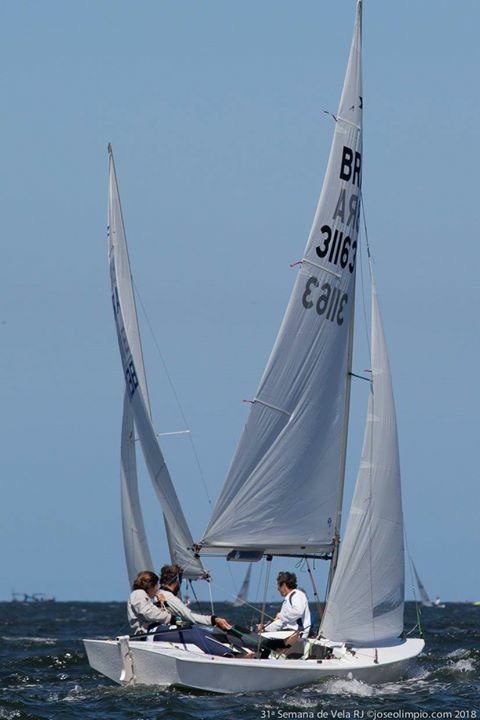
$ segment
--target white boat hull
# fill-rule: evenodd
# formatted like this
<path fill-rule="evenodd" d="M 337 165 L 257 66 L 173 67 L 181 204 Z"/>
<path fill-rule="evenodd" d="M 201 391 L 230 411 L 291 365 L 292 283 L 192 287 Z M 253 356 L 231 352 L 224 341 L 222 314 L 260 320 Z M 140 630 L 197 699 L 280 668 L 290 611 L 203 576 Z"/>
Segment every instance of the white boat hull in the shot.
<path fill-rule="evenodd" d="M 301 685 L 317 683 L 332 677 L 354 679 L 374 684 L 398 680 L 406 673 L 410 664 L 424 648 L 424 641 L 420 639 L 404 640 L 393 646 L 374 648 L 353 648 L 354 653 L 347 652 L 343 657 L 322 660 L 310 659 L 252 659 L 220 657 L 170 646 L 163 643 L 149 643 L 124 639 L 122 640 L 84 640 L 89 662 L 92 667 L 115 682 L 124 685 L 144 684 L 165 687 L 178 686 L 218 693 L 258 692 L 284 689 Z"/>

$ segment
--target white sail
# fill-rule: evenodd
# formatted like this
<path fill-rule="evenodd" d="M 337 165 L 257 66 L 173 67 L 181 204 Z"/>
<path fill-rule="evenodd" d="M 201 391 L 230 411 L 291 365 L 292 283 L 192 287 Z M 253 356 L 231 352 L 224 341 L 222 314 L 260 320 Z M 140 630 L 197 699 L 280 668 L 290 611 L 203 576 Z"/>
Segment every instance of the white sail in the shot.
<path fill-rule="evenodd" d="M 172 562 L 182 565 L 186 577 L 197 577 L 203 575 L 204 571 L 200 561 L 194 557 L 192 550 L 193 541 L 175 491 L 152 425 L 140 339 L 127 246 L 112 151 L 109 147 L 109 192 L 108 215 L 109 237 L 109 256 L 113 306 L 120 352 L 126 381 L 126 392 L 149 474 L 162 507 Z M 132 456 L 123 468 L 130 466 Z M 137 506 L 137 519 L 141 509 Z M 130 542 L 128 536 L 126 542 Z"/>
<path fill-rule="evenodd" d="M 250 563 L 247 569 L 245 577 L 238 593 L 232 604 L 235 607 L 239 607 L 245 604 L 248 600 L 250 582 L 252 567 L 252 563 Z"/>
<path fill-rule="evenodd" d="M 395 410 L 389 362 L 375 288 L 372 283 L 372 381 L 361 461 L 347 526 L 321 627 L 321 634 L 329 639 L 362 643 L 380 643 L 397 637 L 403 632 L 404 588 L 404 566 L 403 521 L 400 480 L 400 468 Z"/>
<path fill-rule="evenodd" d="M 412 560 L 412 564 L 417 585 L 420 595 L 423 606 L 429 607 L 433 604 L 420 578 L 417 570 Z"/>
<path fill-rule="evenodd" d="M 130 586 L 139 572 L 154 567 L 152 561 L 144 526 L 138 490 L 134 428 L 133 417 L 130 402 L 127 391 L 125 391 L 123 413 L 121 447 L 121 492 L 122 524 L 125 555 Z"/>
<path fill-rule="evenodd" d="M 202 544 L 205 551 L 231 548 L 262 551 L 267 554 L 317 554 L 331 551 L 343 476 L 343 443 L 346 419 L 350 327 L 353 313 L 358 224 L 360 201 L 362 138 L 361 39 L 361 5 L 358 1 L 355 27 L 325 180 L 303 259 L 278 336 L 251 407 L 249 416 Z"/>
<path fill-rule="evenodd" d="M 203 541 L 202 551 L 228 555 L 228 560 L 255 561 L 267 554 L 330 557 L 332 578 L 320 635 L 306 644 L 302 655 L 285 648 L 287 656 L 251 657 L 236 653 L 227 634 L 207 647 L 192 635 L 187 644 L 183 632 L 155 633 L 151 643 L 125 637 L 84 641 L 91 666 L 120 684 L 145 683 L 154 686 L 185 686 L 203 691 L 223 693 L 275 692 L 335 678 L 372 683 L 394 682 L 403 676 L 425 645 L 422 639 L 398 637 L 403 631 L 404 578 L 403 529 L 396 420 L 388 359 L 375 290 L 372 295 L 372 378 L 361 463 L 344 541 L 338 544 L 346 451 L 353 337 L 353 307 L 361 174 L 361 0 L 357 0 L 356 24 L 328 167 L 314 222 L 287 310 L 213 516 Z M 150 458 L 152 428 L 142 394 L 134 382 L 131 388 L 135 422 L 149 465 L 156 464 L 158 456 Z M 245 599 L 251 567 L 238 595 Z M 172 514 L 167 502 L 165 513 L 170 522 Z M 121 318 L 116 323 L 123 338 Z M 247 647 L 247 635 L 239 632 Z M 262 644 L 255 641 L 257 653 Z"/>

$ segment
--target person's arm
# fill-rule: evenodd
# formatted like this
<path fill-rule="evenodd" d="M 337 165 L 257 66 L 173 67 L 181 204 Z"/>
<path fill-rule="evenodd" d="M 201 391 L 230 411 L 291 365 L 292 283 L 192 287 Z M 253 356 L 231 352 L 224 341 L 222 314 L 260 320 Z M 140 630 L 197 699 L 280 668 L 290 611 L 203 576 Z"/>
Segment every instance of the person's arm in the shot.
<path fill-rule="evenodd" d="M 304 609 L 304 601 L 302 597 L 303 594 L 295 590 L 292 595 L 287 596 L 282 605 L 280 612 L 274 620 L 265 627 L 265 631 L 269 632 L 279 630 L 290 627 L 297 627 L 298 621 L 302 618 Z"/>
<path fill-rule="evenodd" d="M 146 593 L 142 594 L 138 594 L 134 593 L 131 602 L 132 607 L 136 615 L 142 618 L 149 623 L 156 622 L 160 624 L 167 623 L 170 621 L 170 613 L 166 608 L 157 606 L 153 602 L 151 598 Z"/>
<path fill-rule="evenodd" d="M 284 624 L 282 619 L 279 614 L 276 618 L 267 625 L 262 626 L 258 626 L 258 632 L 270 632 L 277 631 L 282 629 Z"/>
<path fill-rule="evenodd" d="M 231 627 L 227 620 L 213 615 L 206 615 L 193 612 L 179 598 L 169 592 L 166 596 L 167 604 L 174 614 L 176 613 L 188 621 L 197 624 L 211 626 L 216 625 L 223 629 L 228 629 Z"/>
<path fill-rule="evenodd" d="M 211 616 L 204 615 L 192 612 L 188 606 L 187 606 L 177 597 L 173 593 L 165 592 L 166 602 L 173 615 L 177 614 L 187 621 L 198 624 L 205 625 L 212 625 Z"/>

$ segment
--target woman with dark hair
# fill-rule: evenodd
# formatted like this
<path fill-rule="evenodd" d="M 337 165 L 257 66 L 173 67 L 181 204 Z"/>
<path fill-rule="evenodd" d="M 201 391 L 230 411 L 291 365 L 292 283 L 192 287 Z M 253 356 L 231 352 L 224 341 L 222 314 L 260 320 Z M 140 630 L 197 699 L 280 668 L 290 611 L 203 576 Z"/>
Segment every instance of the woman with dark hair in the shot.
<path fill-rule="evenodd" d="M 164 595 L 164 599 L 173 615 L 178 616 L 183 619 L 194 624 L 210 626 L 216 626 L 224 630 L 230 629 L 231 625 L 227 619 L 213 615 L 205 615 L 193 612 L 186 606 L 178 596 L 182 580 L 182 568 L 177 565 L 165 565 L 161 568 L 160 575 L 160 591 Z"/>
<path fill-rule="evenodd" d="M 148 571 L 141 571 L 137 576 L 133 584 L 127 607 L 128 619 L 132 635 L 146 634 L 149 630 L 158 625 L 170 622 L 171 613 L 163 604 L 165 600 L 164 594 L 158 591 L 159 578 L 154 572 Z"/>

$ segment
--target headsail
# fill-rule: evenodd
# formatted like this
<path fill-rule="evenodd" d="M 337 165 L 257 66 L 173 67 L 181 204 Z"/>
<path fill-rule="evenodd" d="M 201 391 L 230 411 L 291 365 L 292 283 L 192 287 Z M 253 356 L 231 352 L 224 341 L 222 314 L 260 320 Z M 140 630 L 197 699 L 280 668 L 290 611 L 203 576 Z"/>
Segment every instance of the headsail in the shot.
<path fill-rule="evenodd" d="M 109 192 L 108 215 L 109 237 L 108 244 L 113 306 L 120 352 L 126 381 L 126 395 L 129 405 L 124 411 L 122 439 L 125 444 L 130 431 L 133 418 L 150 476 L 163 510 L 168 542 L 172 561 L 183 566 L 185 577 L 198 577 L 204 574 L 202 565 L 192 552 L 193 541 L 175 491 L 152 424 L 131 275 L 127 246 L 112 151 L 109 145 Z M 134 459 L 131 448 L 122 444 L 122 484 L 127 501 L 122 505 L 134 507 L 138 524 L 142 521 L 135 473 L 129 473 Z M 132 547 L 132 534 L 128 529 L 123 541 L 128 548 L 127 557 L 139 557 L 142 562 L 149 556 L 138 555 L 138 548 Z M 140 566 L 137 570 L 148 569 Z"/>
<path fill-rule="evenodd" d="M 345 432 L 350 328 L 353 312 L 358 225 L 360 202 L 362 137 L 361 38 L 361 4 L 359 0 L 352 43 L 325 180 L 302 262 L 279 333 L 253 402 L 249 416 L 202 544 L 204 551 L 234 548 L 262 551 L 269 554 L 319 554 L 331 551 L 343 470 L 343 440 Z"/>
<path fill-rule="evenodd" d="M 403 520 L 400 479 L 400 467 L 395 409 L 389 363 L 375 287 L 372 283 L 372 381 L 361 461 L 347 525 L 321 628 L 322 635 L 328 639 L 361 643 L 377 643 L 397 637 L 403 632 L 404 590 L 404 565 Z"/>

